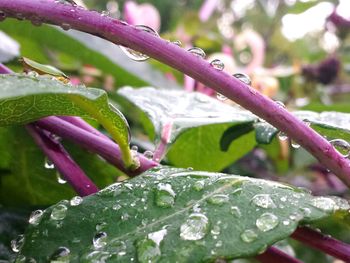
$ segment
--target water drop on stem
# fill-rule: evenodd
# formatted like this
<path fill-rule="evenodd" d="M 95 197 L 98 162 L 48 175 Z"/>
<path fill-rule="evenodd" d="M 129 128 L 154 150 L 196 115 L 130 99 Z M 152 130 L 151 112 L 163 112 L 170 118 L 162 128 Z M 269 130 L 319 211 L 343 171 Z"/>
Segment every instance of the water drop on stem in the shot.
<path fill-rule="evenodd" d="M 244 83 L 248 85 L 251 85 L 251 80 L 249 76 L 243 73 L 236 73 L 232 75 L 234 76 L 233 77 L 237 78 L 239 80 Z"/>

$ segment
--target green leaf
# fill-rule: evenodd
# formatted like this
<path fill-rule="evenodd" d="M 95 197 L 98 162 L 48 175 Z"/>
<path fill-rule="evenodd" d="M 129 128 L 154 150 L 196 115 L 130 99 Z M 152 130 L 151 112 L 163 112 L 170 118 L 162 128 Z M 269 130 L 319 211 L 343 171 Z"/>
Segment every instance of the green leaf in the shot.
<path fill-rule="evenodd" d="M 347 211 L 349 207 L 348 201 L 335 197 L 313 197 L 308 193 L 284 184 L 234 175 L 219 174 L 174 168 L 161 167 L 146 172 L 142 175 L 125 182 L 112 185 L 96 194 L 84 198 L 80 204 L 64 201 L 47 209 L 41 217 L 35 218 L 25 234 L 25 241 L 20 254 L 28 258 L 33 258 L 38 262 L 46 262 L 50 259 L 60 261 L 64 259 L 74 262 L 96 262 L 102 260 L 109 262 L 187 262 L 210 262 L 218 258 L 228 259 L 252 256 L 261 253 L 270 245 L 289 236 L 296 228 L 300 222 L 307 223 L 324 218 L 339 210 Z"/>
<path fill-rule="evenodd" d="M 36 205 L 51 205 L 61 200 L 73 197 L 74 193 L 68 184 L 59 184 L 57 178 L 57 172 L 54 168 L 50 169 L 45 168 L 45 163 L 47 160 L 44 155 L 23 127 L 19 126 L 15 127 L 0 127 L 0 203 L 0 204 L 8 206 L 26 207 Z M 116 168 L 110 165 L 98 156 L 69 143 L 64 143 L 65 147 L 72 157 L 84 171 L 99 187 L 103 188 L 114 182 L 116 178 L 120 173 Z M 6 160 L 6 163 L 1 161 Z"/>
<path fill-rule="evenodd" d="M 0 75 L 0 126 L 22 124 L 30 122 L 46 116 L 55 115 L 70 115 L 89 116 L 97 119 L 112 136 L 119 145 L 122 151 L 125 164 L 129 166 L 133 165 L 129 149 L 129 133 L 127 121 L 121 113 L 116 108 L 109 106 L 107 95 L 102 89 L 86 88 L 83 86 L 73 86 L 65 84 L 50 77 L 39 77 L 15 74 L 11 75 Z"/>
<path fill-rule="evenodd" d="M 200 93 L 189 93 L 184 91 L 172 90 L 159 90 L 152 88 L 133 89 L 129 87 L 119 89 L 118 94 L 126 98 L 130 101 L 146 114 L 153 124 L 157 142 L 159 142 L 164 131 L 170 127 L 171 135 L 168 141 L 170 150 L 167 156 L 170 162 L 176 166 L 189 167 L 211 171 L 217 171 L 221 170 L 251 150 L 255 145 L 254 135 L 251 129 L 242 130 L 241 127 L 246 125 L 250 126 L 258 118 L 249 112 L 238 107 L 233 107 Z M 235 139 L 233 144 L 227 146 L 227 139 L 231 137 Z M 233 130 L 238 133 L 235 136 L 229 135 Z M 152 134 L 154 130 L 148 129 L 147 133 Z M 224 150 L 221 149 L 220 141 L 223 145 Z M 225 136 L 222 140 L 222 138 L 225 132 Z"/>

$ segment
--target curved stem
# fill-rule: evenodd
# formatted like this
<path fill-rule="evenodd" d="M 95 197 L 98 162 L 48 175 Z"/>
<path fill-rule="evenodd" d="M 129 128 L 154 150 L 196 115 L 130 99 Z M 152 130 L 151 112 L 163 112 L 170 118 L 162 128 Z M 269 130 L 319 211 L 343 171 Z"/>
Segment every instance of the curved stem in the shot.
<path fill-rule="evenodd" d="M 116 44 L 126 46 L 150 56 L 178 70 L 210 87 L 254 113 L 285 133 L 308 151 L 350 187 L 350 161 L 339 154 L 333 146 L 324 138 L 273 101 L 231 76 L 215 69 L 206 61 L 165 40 L 109 17 L 105 17 L 94 11 L 89 11 L 82 8 L 57 3 L 47 0 L 0 0 L 0 10 L 10 17 L 15 17 L 20 13 L 24 18 L 38 20 L 39 17 L 43 22 L 58 25 L 68 25 L 72 28 L 101 37 Z"/>
<path fill-rule="evenodd" d="M 290 236 L 293 238 L 311 247 L 322 251 L 332 256 L 342 260 L 346 262 L 350 262 L 350 245 L 343 242 L 335 239 L 331 237 L 323 235 L 323 234 L 312 229 L 305 227 L 300 227 Z"/>
<path fill-rule="evenodd" d="M 255 257 L 261 262 L 264 263 L 282 263 L 280 262 L 287 263 L 301 263 L 303 262 L 299 260 L 274 247 L 270 247 L 263 253 Z"/>
<path fill-rule="evenodd" d="M 86 196 L 95 193 L 99 190 L 90 179 L 86 176 L 84 172 L 74 161 L 65 150 L 61 144 L 56 142 L 50 138 L 49 133 L 44 131 L 37 127 L 33 124 L 27 124 L 26 127 L 27 130 L 33 138 L 36 143 L 41 149 L 47 157 L 55 166 L 55 167 L 63 177 L 73 188 L 80 196 Z"/>
<path fill-rule="evenodd" d="M 55 134 L 61 137 L 69 140 L 80 145 L 80 146 L 98 154 L 111 163 L 129 175 L 136 175 L 141 173 L 160 164 L 150 160 L 146 158 L 141 154 L 137 155 L 140 162 L 140 167 L 134 171 L 126 170 L 123 164 L 121 156 L 121 152 L 119 146 L 109 139 L 104 138 L 100 136 L 94 134 L 57 117 L 47 117 L 36 121 L 38 126 Z"/>

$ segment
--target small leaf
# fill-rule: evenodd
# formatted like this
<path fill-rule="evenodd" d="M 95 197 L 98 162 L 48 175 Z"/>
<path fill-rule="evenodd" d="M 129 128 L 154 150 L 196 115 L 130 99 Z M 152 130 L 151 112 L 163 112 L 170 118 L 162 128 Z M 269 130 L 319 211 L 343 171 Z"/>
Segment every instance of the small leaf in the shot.
<path fill-rule="evenodd" d="M 85 197 L 79 205 L 71 206 L 68 201 L 62 201 L 58 204 L 47 209 L 42 216 L 39 225 L 30 225 L 25 234 L 25 241 L 20 254 L 26 257 L 32 257 L 38 262 L 44 262 L 58 251 L 65 251 L 65 257 L 69 257 L 70 262 L 97 262 L 102 259 L 112 262 L 129 262 L 133 261 L 146 262 L 210 262 L 218 258 L 231 259 L 256 255 L 272 244 L 289 236 L 301 222 L 307 223 L 324 218 L 336 212 L 350 209 L 346 200 L 335 197 L 315 197 L 299 189 L 280 183 L 232 175 L 193 171 L 175 168 L 159 167 L 123 183 L 114 184 L 94 195 Z M 174 199 L 166 206 L 160 205 L 158 191 L 167 191 Z M 56 218 L 58 210 L 60 217 Z"/>
<path fill-rule="evenodd" d="M 131 166 L 132 162 L 129 147 L 129 133 L 127 121 L 119 111 L 108 104 L 107 94 L 102 89 L 86 88 L 83 86 L 75 86 L 67 85 L 53 78 L 46 76 L 36 77 L 17 74 L 7 75 L 0 75 L 0 126 L 14 125 L 27 123 L 51 115 L 76 115 L 96 118 L 112 136 L 121 148 L 126 166 Z"/>

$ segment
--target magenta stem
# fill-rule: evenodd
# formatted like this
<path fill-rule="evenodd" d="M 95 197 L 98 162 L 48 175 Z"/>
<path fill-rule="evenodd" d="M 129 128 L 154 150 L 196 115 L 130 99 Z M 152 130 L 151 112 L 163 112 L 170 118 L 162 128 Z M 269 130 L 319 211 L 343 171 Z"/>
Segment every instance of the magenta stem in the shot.
<path fill-rule="evenodd" d="M 146 158 L 140 153 L 138 156 L 140 163 L 140 167 L 134 171 L 125 170 L 121 156 L 121 152 L 119 146 L 109 139 L 103 138 L 70 123 L 57 117 L 48 117 L 41 119 L 36 122 L 38 126 L 55 134 L 61 137 L 69 140 L 80 145 L 90 151 L 97 153 L 109 162 L 113 164 L 121 170 L 130 175 L 136 175 L 141 173 L 145 171 L 158 165 L 158 163 L 152 161 Z"/>
<path fill-rule="evenodd" d="M 303 262 L 299 260 L 276 248 L 274 247 L 270 247 L 263 253 L 255 257 L 261 262 L 264 263 L 301 263 Z"/>
<path fill-rule="evenodd" d="M 293 238 L 311 247 L 324 252 L 332 256 L 342 260 L 346 262 L 350 262 L 350 245 L 343 242 L 335 239 L 331 237 L 323 235 L 323 234 L 307 227 L 300 227 L 290 236 Z"/>
<path fill-rule="evenodd" d="M 42 22 L 58 25 L 70 25 L 70 28 L 93 34 L 119 45 L 123 45 L 148 55 L 178 70 L 210 87 L 254 113 L 285 133 L 292 139 L 302 146 L 319 160 L 324 165 L 341 179 L 346 184 L 350 187 L 350 161 L 339 154 L 333 146 L 324 138 L 275 102 L 233 77 L 210 66 L 208 62 L 167 41 L 122 22 L 109 17 L 101 16 L 98 12 L 85 10 L 83 8 L 60 4 L 50 0 L 0 0 L 0 10 L 10 17 L 15 17 L 19 14 L 28 19 L 36 19 L 41 18 Z"/>
<path fill-rule="evenodd" d="M 171 137 L 172 134 L 171 134 L 173 126 L 173 121 L 171 120 L 165 124 L 162 130 L 161 139 L 159 144 L 154 152 L 153 156 L 153 160 L 159 163 L 164 157 L 167 151 L 168 144 L 170 143 Z"/>
<path fill-rule="evenodd" d="M 29 133 L 33 138 L 36 143 L 44 153 L 47 157 L 55 166 L 55 167 L 62 176 L 73 188 L 80 196 L 86 196 L 95 193 L 99 190 L 94 184 L 86 175 L 83 170 L 79 167 L 65 150 L 61 144 L 51 139 L 49 133 L 44 131 L 37 127 L 33 124 L 27 124 L 26 128 Z"/>

